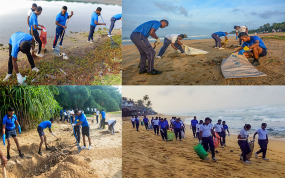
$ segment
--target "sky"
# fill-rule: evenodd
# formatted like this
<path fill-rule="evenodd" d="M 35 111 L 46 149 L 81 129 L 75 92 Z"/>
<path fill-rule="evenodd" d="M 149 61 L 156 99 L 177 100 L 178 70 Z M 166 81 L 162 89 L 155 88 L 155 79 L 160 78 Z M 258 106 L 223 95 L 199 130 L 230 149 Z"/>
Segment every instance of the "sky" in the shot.
<path fill-rule="evenodd" d="M 184 33 L 189 36 L 198 35 L 210 35 L 215 32 L 220 31 L 231 32 L 234 25 L 242 26 L 244 25 L 251 29 L 255 29 L 267 23 L 281 22 L 285 21 L 285 0 L 260 0 L 256 1 L 240 0 L 233 0 L 229 1 L 221 0 L 205 0 L 201 1 L 197 0 L 150 0 L 146 1 L 136 0 L 123 0 L 123 37 L 129 37 L 131 33 L 136 27 L 145 22 L 151 20 L 158 20 L 165 19 L 169 20 L 169 26 L 163 29 L 159 29 L 157 33 L 160 36 L 173 33 Z"/>
<path fill-rule="evenodd" d="M 144 95 L 148 95 L 152 103 L 152 107 L 156 112 L 161 113 L 167 113 L 188 112 L 207 110 L 224 109 L 232 109 L 248 107 L 252 107 L 267 106 L 274 105 L 285 104 L 285 97 L 284 93 L 285 89 L 285 86 L 123 86 L 122 90 L 123 92 L 123 97 L 131 98 L 135 100 L 142 99 Z"/>

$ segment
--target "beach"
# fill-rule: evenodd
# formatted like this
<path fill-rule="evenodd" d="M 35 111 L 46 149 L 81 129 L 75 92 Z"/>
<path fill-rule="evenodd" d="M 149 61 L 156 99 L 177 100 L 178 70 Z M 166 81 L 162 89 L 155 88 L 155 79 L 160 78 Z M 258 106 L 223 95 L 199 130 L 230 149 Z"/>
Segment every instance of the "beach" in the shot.
<path fill-rule="evenodd" d="M 22 177 L 34 177 L 41 178 L 48 177 L 52 178 L 57 177 L 71 177 L 84 178 L 88 177 L 101 178 L 110 178 L 108 177 L 118 178 L 122 178 L 122 129 L 121 112 L 106 113 L 106 121 L 110 119 L 116 119 L 115 131 L 115 135 L 111 135 L 106 129 L 102 130 L 98 130 L 98 125 L 93 117 L 88 117 L 92 146 L 91 150 L 85 149 L 78 154 L 78 151 L 72 127 L 70 123 L 59 121 L 60 122 L 55 121 L 52 126 L 52 130 L 59 139 L 58 140 L 49 133 L 48 129 L 44 130 L 47 137 L 47 141 L 52 150 L 53 151 L 46 151 L 43 143 L 42 151 L 43 155 L 41 156 L 37 154 L 40 141 L 37 130 L 35 128 L 28 131 L 22 131 L 22 133 L 17 135 L 21 149 L 21 152 L 26 156 L 23 160 L 18 155 L 16 145 L 12 139 L 10 152 L 11 158 L 8 162 L 6 167 L 7 173 L 7 177 L 11 178 Z M 6 157 L 7 139 L 5 147 L 2 142 L 0 148 Z M 86 139 L 86 145 L 89 146 L 87 137 Z M 83 145 L 82 136 L 81 137 L 81 146 Z M 0 176 L 2 178 L 2 172 Z"/>
<path fill-rule="evenodd" d="M 135 45 L 122 45 L 123 70 L 123 85 L 285 85 L 284 69 L 285 59 L 284 60 L 285 53 L 284 49 L 285 45 L 285 40 L 275 39 L 262 39 L 268 49 L 266 57 L 260 57 L 260 65 L 255 68 L 268 75 L 265 77 L 247 78 L 235 79 L 225 79 L 221 71 L 221 65 L 223 58 L 227 58 L 231 54 L 237 50 L 238 41 L 233 37 L 229 37 L 229 41 L 226 45 L 226 49 L 220 50 L 214 48 L 215 43 L 213 39 L 189 40 L 182 40 L 181 42 L 186 45 L 195 48 L 207 51 L 210 53 L 204 55 L 188 56 L 179 55 L 170 45 L 161 59 L 155 59 L 154 66 L 155 69 L 163 72 L 162 74 L 154 76 L 145 74 L 139 75 L 139 69 L 138 67 L 140 59 L 140 55 Z M 285 36 L 284 33 L 272 33 L 268 34 L 258 34 L 259 38 L 276 35 L 281 36 Z M 157 55 L 164 42 L 161 42 L 155 49 Z M 221 38 L 223 42 L 225 38 Z M 252 37 L 254 34 L 250 34 Z M 254 59 L 248 59 L 251 61 Z"/>
<path fill-rule="evenodd" d="M 237 142 L 237 135 L 230 134 L 230 137 L 226 136 L 226 147 L 222 148 L 220 146 L 216 149 L 219 153 L 216 153 L 217 163 L 211 160 L 205 161 L 201 160 L 194 151 L 192 148 L 198 144 L 198 139 L 193 137 L 192 131 L 188 125 L 186 125 L 186 138 L 182 141 L 175 141 L 163 142 L 161 136 L 155 136 L 153 130 L 146 131 L 144 126 L 140 125 L 140 133 L 133 129 L 130 121 L 130 117 L 124 117 L 123 120 L 123 176 L 132 178 L 141 177 L 178 177 L 182 178 L 191 177 L 238 177 L 242 178 L 251 177 L 265 177 L 280 178 L 285 176 L 285 172 L 284 168 L 285 160 L 285 141 L 269 139 L 267 155 L 268 161 L 263 161 L 260 154 L 258 159 L 254 158 L 254 156 L 250 159 L 251 164 L 247 165 L 239 161 L 239 155 L 241 152 Z M 151 117 L 159 116 L 170 120 L 172 116 L 168 115 L 158 114 L 147 116 L 151 121 Z M 256 140 L 254 147 L 254 152 L 259 151 L 259 146 Z M 190 116 L 178 116 L 183 120 Z M 212 157 L 210 153 L 208 157 Z M 140 116 L 141 120 L 144 117 Z M 253 134 L 249 136 L 252 138 Z"/>

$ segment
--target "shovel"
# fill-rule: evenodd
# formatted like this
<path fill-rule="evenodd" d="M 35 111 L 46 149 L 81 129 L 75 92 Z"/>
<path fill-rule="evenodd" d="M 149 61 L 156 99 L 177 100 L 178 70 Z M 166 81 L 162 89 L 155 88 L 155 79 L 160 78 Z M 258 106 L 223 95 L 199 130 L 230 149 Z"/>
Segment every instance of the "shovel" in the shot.
<path fill-rule="evenodd" d="M 82 149 L 81 148 L 79 145 L 79 144 L 77 140 L 74 128 L 73 126 L 74 136 L 75 136 L 78 149 L 78 155 L 80 153 Z"/>
<path fill-rule="evenodd" d="M 6 172 L 6 168 L 4 166 L 2 167 L 3 171 L 3 178 L 7 178 Z"/>
<path fill-rule="evenodd" d="M 111 40 L 111 48 L 115 48 L 120 47 L 112 38 L 111 36 L 110 36 Z M 103 22 L 104 23 L 105 23 L 102 17 L 101 15 L 101 18 Z M 106 25 L 105 26 L 108 32 L 108 29 Z M 112 34 L 108 34 L 110 35 L 111 35 Z"/>
<path fill-rule="evenodd" d="M 56 47 L 52 50 L 53 55 L 59 57 L 60 55 L 60 50 L 59 43 L 58 43 Z M 61 38 L 59 42 L 62 40 L 63 36 L 63 34 L 65 31 L 65 29 L 64 29 L 61 35 Z M 65 25 L 65 27 L 68 23 L 69 19 L 68 19 Z"/>

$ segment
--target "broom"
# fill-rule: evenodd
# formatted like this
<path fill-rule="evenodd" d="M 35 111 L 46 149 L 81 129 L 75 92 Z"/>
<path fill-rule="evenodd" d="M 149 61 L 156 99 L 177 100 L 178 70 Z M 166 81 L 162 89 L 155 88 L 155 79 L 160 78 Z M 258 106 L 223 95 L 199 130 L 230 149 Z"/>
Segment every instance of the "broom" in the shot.
<path fill-rule="evenodd" d="M 59 42 L 56 47 L 52 50 L 53 55 L 59 57 L 60 55 L 60 51 Z M 64 29 L 61 35 L 61 39 L 59 40 L 61 41 L 63 37 L 63 33 L 65 32 L 65 29 Z M 69 19 L 68 19 L 65 25 L 65 27 L 68 23 Z"/>

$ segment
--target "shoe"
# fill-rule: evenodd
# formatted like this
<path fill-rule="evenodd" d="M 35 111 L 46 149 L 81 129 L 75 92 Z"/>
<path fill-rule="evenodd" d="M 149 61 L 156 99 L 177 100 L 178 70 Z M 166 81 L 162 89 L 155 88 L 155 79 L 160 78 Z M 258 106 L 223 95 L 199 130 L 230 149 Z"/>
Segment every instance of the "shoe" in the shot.
<path fill-rule="evenodd" d="M 253 64 L 253 66 L 257 66 L 261 64 L 260 63 L 259 61 L 254 61 Z"/>
<path fill-rule="evenodd" d="M 251 164 L 251 162 L 247 160 L 243 163 L 247 164 Z"/>
<path fill-rule="evenodd" d="M 10 155 L 7 155 L 7 159 L 10 160 L 11 159 Z"/>
<path fill-rule="evenodd" d="M 214 161 L 218 161 L 218 159 L 214 157 L 211 159 Z"/>
<path fill-rule="evenodd" d="M 42 152 L 38 152 L 39 155 L 42 156 Z"/>
<path fill-rule="evenodd" d="M 7 74 L 5 78 L 4 77 L 3 82 L 10 80 L 8 79 L 13 75 L 11 74 Z"/>
<path fill-rule="evenodd" d="M 20 154 L 19 156 L 23 159 L 24 158 L 24 154 Z"/>
<path fill-rule="evenodd" d="M 115 135 L 115 133 L 110 134 L 113 135 Z"/>
<path fill-rule="evenodd" d="M 61 45 L 59 45 L 61 49 L 65 49 L 65 47 Z"/>
<path fill-rule="evenodd" d="M 87 43 L 93 43 L 92 39 L 91 41 L 87 41 Z"/>
<path fill-rule="evenodd" d="M 268 161 L 270 159 L 266 158 L 261 158 L 264 160 Z"/>
<path fill-rule="evenodd" d="M 223 148 L 224 148 L 224 146 L 220 146 Z"/>
<path fill-rule="evenodd" d="M 41 54 L 36 53 L 35 55 L 38 57 L 42 57 L 40 58 L 44 57 L 44 55 L 40 53 Z"/>
<path fill-rule="evenodd" d="M 226 49 L 221 47 L 218 49 L 221 50 Z"/>
<path fill-rule="evenodd" d="M 223 145 L 226 146 L 226 144 Z"/>
<path fill-rule="evenodd" d="M 139 71 L 139 74 L 143 74 L 148 72 L 147 71 L 146 69 L 143 71 Z"/>
<path fill-rule="evenodd" d="M 86 149 L 86 147 L 84 146 L 82 146 L 81 149 Z"/>
<path fill-rule="evenodd" d="M 209 158 L 207 157 L 203 160 L 209 160 Z"/>
<path fill-rule="evenodd" d="M 220 47 L 215 47 L 215 49 L 218 49 Z"/>
<path fill-rule="evenodd" d="M 37 68 L 35 66 L 32 70 L 33 71 L 38 72 L 41 71 Z"/>
<path fill-rule="evenodd" d="M 257 153 L 254 154 L 256 159 L 257 157 L 258 159 L 258 154 Z"/>
<path fill-rule="evenodd" d="M 108 37 L 111 37 L 115 35 L 113 35 L 108 35 Z"/>
<path fill-rule="evenodd" d="M 182 141 L 181 138 L 180 141 Z"/>
<path fill-rule="evenodd" d="M 89 146 L 88 149 L 89 151 L 91 148 L 91 146 Z"/>
<path fill-rule="evenodd" d="M 160 56 L 155 57 L 161 59 L 161 56 Z"/>
<path fill-rule="evenodd" d="M 107 131 L 110 133 L 110 130 Z"/>
<path fill-rule="evenodd" d="M 238 45 L 238 47 L 241 47 L 241 45 Z"/>
<path fill-rule="evenodd" d="M 163 73 L 160 71 L 158 71 L 154 69 L 152 71 L 147 73 L 147 75 L 157 75 Z"/>
<path fill-rule="evenodd" d="M 51 150 L 51 148 L 47 147 L 46 150 Z"/>

